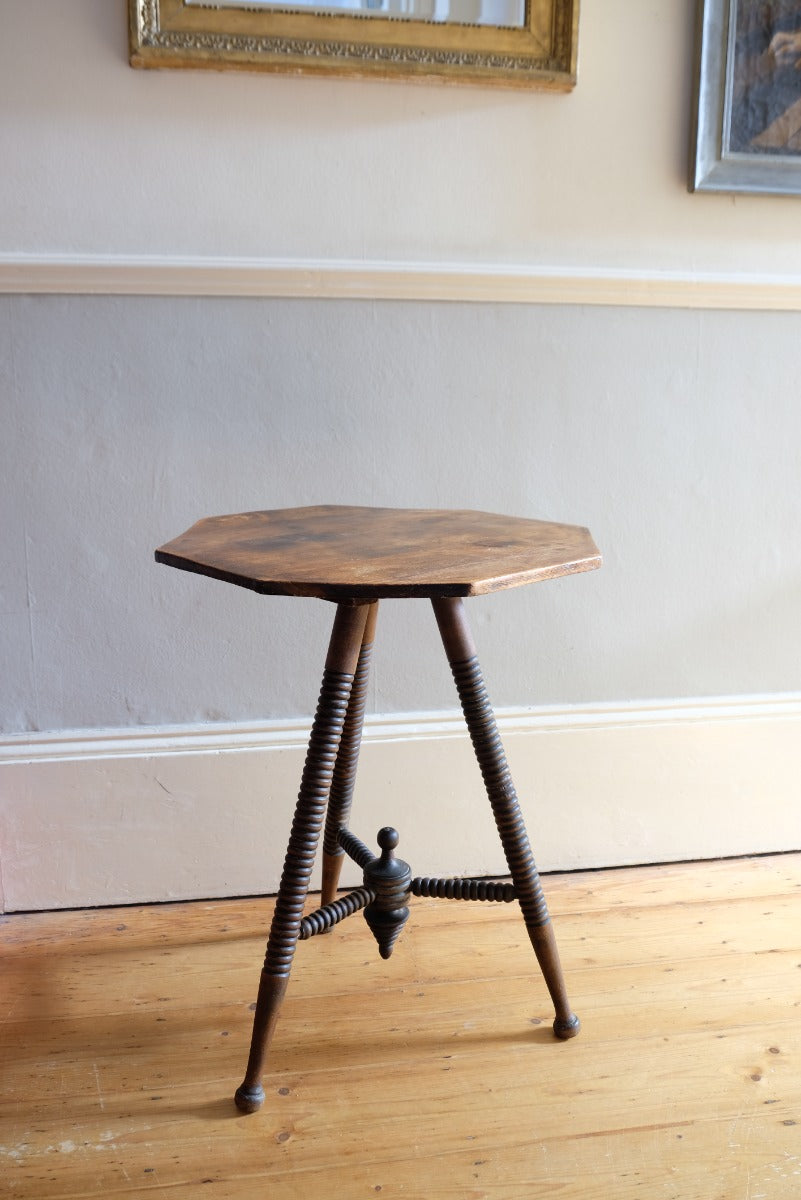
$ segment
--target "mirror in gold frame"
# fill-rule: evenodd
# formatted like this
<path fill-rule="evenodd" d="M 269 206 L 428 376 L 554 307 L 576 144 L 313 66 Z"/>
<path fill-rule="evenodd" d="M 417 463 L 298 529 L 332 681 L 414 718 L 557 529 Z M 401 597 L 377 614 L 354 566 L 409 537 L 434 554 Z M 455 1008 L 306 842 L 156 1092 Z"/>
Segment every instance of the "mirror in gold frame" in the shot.
<path fill-rule="evenodd" d="M 137 67 L 162 68 L 189 67 L 218 69 L 231 68 L 395 78 L 411 78 L 569 91 L 576 83 L 578 0 L 249 0 L 217 0 L 216 5 L 200 0 L 129 0 L 131 64 Z"/>

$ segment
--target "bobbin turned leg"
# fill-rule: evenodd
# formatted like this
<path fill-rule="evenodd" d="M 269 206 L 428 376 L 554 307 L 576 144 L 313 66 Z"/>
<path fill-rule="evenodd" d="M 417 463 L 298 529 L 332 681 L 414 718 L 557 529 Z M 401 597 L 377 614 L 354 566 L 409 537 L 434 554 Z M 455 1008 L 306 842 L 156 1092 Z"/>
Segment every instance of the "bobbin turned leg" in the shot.
<path fill-rule="evenodd" d="M 461 598 L 439 597 L 432 600 L 443 643 L 452 669 L 464 715 L 479 764 L 530 939 L 555 1007 L 554 1034 L 563 1039 L 575 1036 L 579 1030 L 579 1020 L 572 1011 L 567 997 L 564 979 L 551 923 L 516 794 L 484 683 Z"/>
<path fill-rule="evenodd" d="M 327 905 L 335 899 L 345 854 L 338 841 L 339 829 L 348 825 L 360 749 L 369 675 L 369 670 L 377 618 L 378 601 L 369 606 L 362 643 L 331 785 L 323 842 L 321 905 Z"/>
<path fill-rule="evenodd" d="M 318 705 L 312 729 L 261 977 L 246 1075 L 235 1096 L 236 1106 L 244 1113 L 257 1111 L 265 1097 L 261 1082 L 264 1063 L 288 981 L 299 932 L 301 919 L 324 817 L 339 745 L 348 709 L 350 695 L 369 607 L 339 605 L 335 617 Z"/>

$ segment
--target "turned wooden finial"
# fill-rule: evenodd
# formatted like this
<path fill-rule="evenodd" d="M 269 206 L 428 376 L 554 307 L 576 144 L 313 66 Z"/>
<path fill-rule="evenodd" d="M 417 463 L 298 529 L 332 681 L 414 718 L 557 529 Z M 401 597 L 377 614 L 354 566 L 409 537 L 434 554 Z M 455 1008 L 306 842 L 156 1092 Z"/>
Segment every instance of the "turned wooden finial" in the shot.
<path fill-rule="evenodd" d="M 378 832 L 377 841 L 381 851 L 380 857 L 372 859 L 364 868 L 364 885 L 374 891 L 375 899 L 364 909 L 364 916 L 378 944 L 380 956 L 385 959 L 389 958 L 399 935 L 409 915 L 409 909 L 406 903 L 410 894 L 411 870 L 407 863 L 393 856 L 399 841 L 397 830 L 386 826 Z"/>
<path fill-rule="evenodd" d="M 382 864 L 386 864 L 393 860 L 393 852 L 397 847 L 399 843 L 399 834 L 393 827 L 383 827 L 377 834 L 377 843 L 382 851 L 381 860 Z"/>

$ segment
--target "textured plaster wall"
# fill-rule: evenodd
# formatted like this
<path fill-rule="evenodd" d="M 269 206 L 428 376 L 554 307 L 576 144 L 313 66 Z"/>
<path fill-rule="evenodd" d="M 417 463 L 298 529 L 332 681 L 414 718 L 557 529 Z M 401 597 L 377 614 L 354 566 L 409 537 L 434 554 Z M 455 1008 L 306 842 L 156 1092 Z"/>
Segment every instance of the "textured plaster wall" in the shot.
<path fill-rule="evenodd" d="M 479 507 L 590 524 L 606 556 L 603 572 L 475 602 L 471 608 L 496 703 L 510 705 L 798 691 L 801 558 L 799 494 L 799 315 L 497 305 L 8 295 L 0 298 L 0 729 L 15 732 L 289 715 L 312 709 L 330 610 L 323 603 L 268 600 L 154 566 L 152 549 L 204 514 L 318 501 Z M 798 199 L 687 195 L 685 183 L 694 0 L 582 0 L 579 87 L 569 96 L 229 73 L 133 72 L 127 64 L 124 0 L 0 1 L 0 256 L 136 255 L 499 264 L 610 269 L 797 273 L 801 267 Z M 453 707 L 454 695 L 424 605 L 386 606 L 371 705 L 377 712 Z"/>
<path fill-rule="evenodd" d="M 761 197 L 691 196 L 685 192 L 695 0 L 581 0 L 579 85 L 571 95 L 228 72 L 135 72 L 127 66 L 126 0 L 0 0 L 0 252 L 40 254 L 134 254 L 461 262 L 560 267 L 797 273 L 801 268 L 797 201 Z"/>
<path fill-rule="evenodd" d="M 151 551 L 204 514 L 320 502 L 477 507 L 589 524 L 606 556 L 603 571 L 469 602 L 494 698 L 501 706 L 796 691 L 801 654 L 801 543 L 797 537 L 801 446 L 796 353 L 801 315 L 314 301 L 53 297 L 5 297 L 0 299 L 4 433 L 0 444 L 2 724 L 6 732 L 295 715 L 313 709 L 332 608 L 320 601 L 268 598 L 155 565 Z M 454 707 L 454 693 L 425 602 L 385 604 L 370 707 L 380 712 Z"/>

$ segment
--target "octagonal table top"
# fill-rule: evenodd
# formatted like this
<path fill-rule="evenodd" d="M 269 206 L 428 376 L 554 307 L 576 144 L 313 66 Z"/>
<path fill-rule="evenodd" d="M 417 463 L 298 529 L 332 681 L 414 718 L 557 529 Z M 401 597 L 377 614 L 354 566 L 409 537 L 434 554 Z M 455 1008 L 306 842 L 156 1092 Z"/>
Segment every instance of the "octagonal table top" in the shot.
<path fill-rule="evenodd" d="M 468 510 L 401 509 L 348 506 L 315 506 L 241 513 L 205 518 L 155 552 L 158 562 L 242 586 L 261 593 L 318 597 L 337 602 L 355 602 L 392 597 L 467 596 L 485 594 L 553 577 L 594 569 L 601 565 L 601 556 L 588 530 L 583 527 Z"/>

